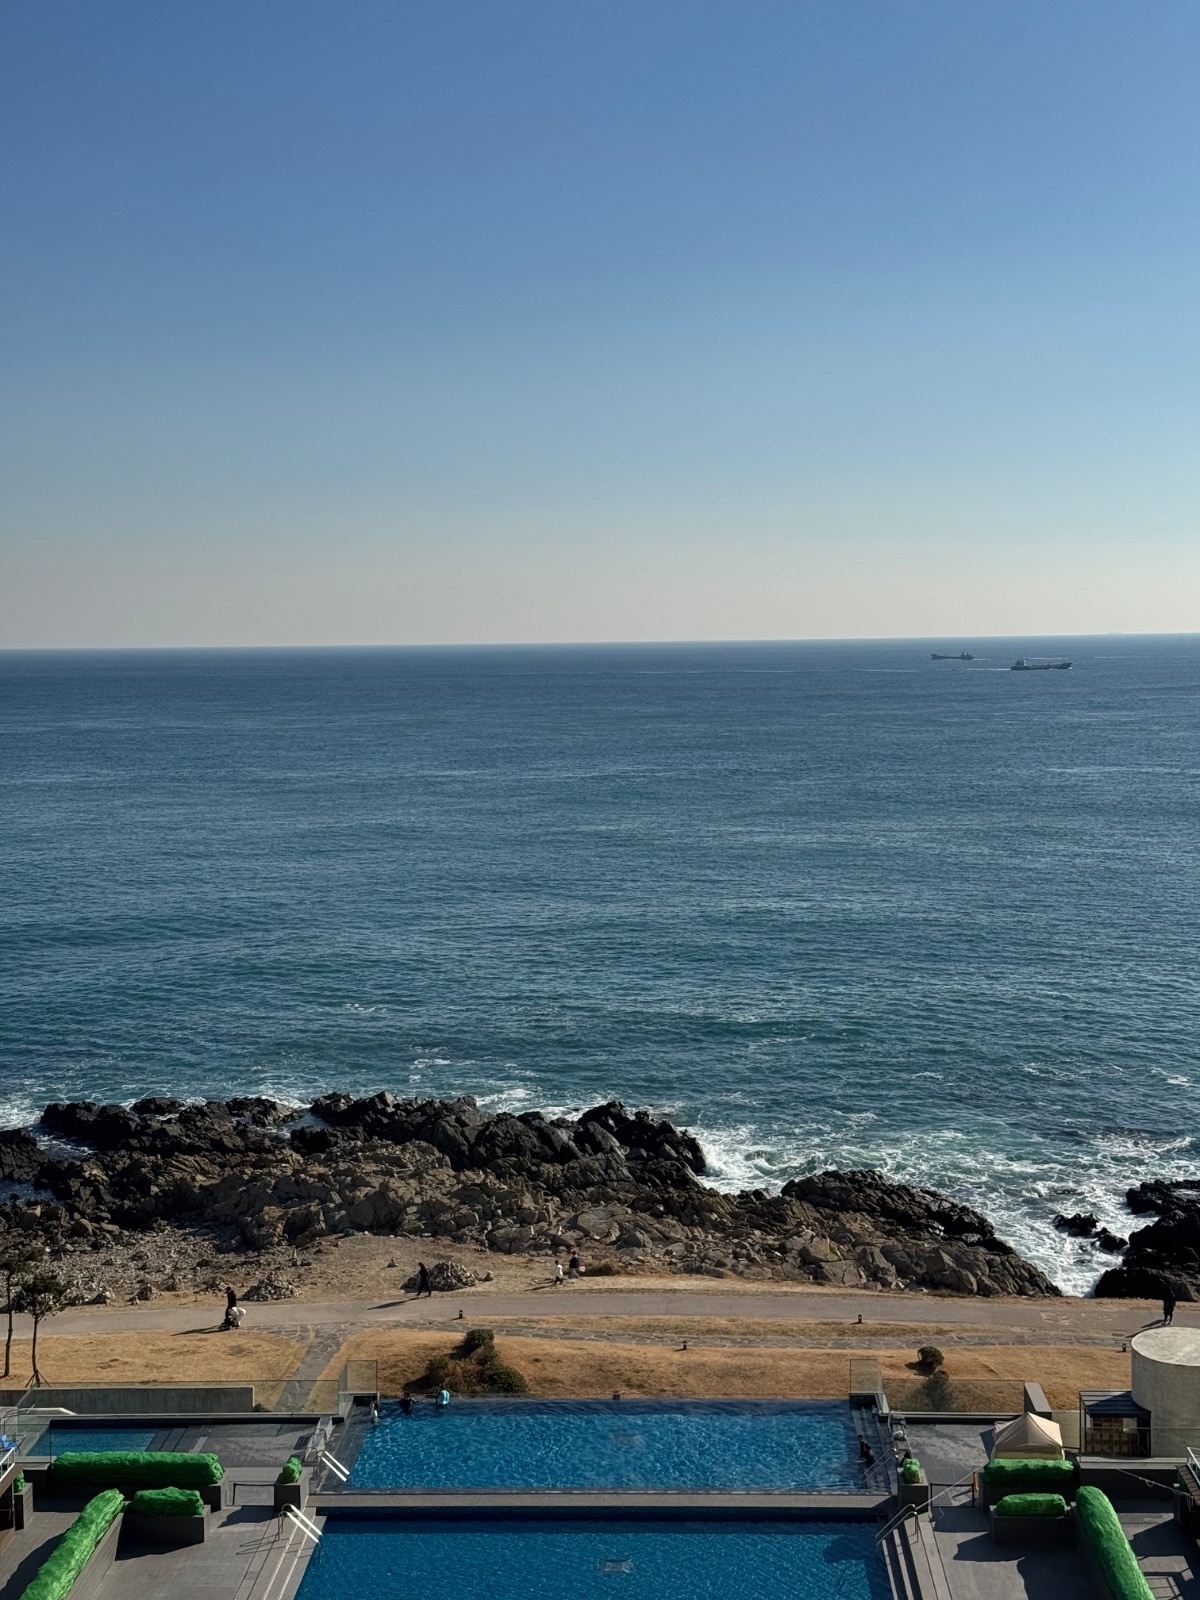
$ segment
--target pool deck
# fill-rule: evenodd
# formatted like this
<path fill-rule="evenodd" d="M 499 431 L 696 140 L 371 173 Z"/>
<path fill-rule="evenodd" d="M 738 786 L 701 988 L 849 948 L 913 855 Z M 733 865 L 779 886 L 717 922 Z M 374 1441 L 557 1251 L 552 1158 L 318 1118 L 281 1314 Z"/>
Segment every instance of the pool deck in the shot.
<path fill-rule="evenodd" d="M 209 1515 L 205 1543 L 171 1550 L 132 1546 L 122 1534 L 112 1566 L 99 1581 L 93 1600 L 160 1600 L 169 1593 L 179 1600 L 284 1600 L 298 1583 L 307 1544 L 293 1527 L 272 1513 L 270 1479 L 250 1468 L 250 1481 L 234 1473 L 230 1497 L 233 1503 Z M 30 1526 L 15 1535 L 0 1553 L 0 1600 L 17 1600 L 63 1533 L 78 1516 L 78 1507 L 38 1501 Z"/>

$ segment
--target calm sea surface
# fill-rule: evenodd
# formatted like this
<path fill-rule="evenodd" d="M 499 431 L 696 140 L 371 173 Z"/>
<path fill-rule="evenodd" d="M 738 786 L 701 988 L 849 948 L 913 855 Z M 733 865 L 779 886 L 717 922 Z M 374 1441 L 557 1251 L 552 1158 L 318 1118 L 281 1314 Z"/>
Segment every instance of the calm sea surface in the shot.
<path fill-rule="evenodd" d="M 1200 639 L 1053 640 L 1035 648 L 1074 660 L 1069 673 L 1010 673 L 1028 641 L 976 643 L 974 663 L 934 662 L 922 643 L 376 651 L 0 654 L 0 1122 L 28 1121 L 48 1098 L 258 1092 L 299 1099 L 333 1087 L 427 1095 L 471 1092 L 491 1107 L 575 1109 L 613 1095 L 655 1108 L 700 1132 L 722 1186 L 773 1184 L 824 1165 L 874 1165 L 974 1202 L 1065 1287 L 1086 1287 L 1103 1262 L 1049 1227 L 1054 1211 L 1088 1206 L 1123 1230 L 1120 1195 L 1129 1181 L 1200 1172 L 1192 1088 L 1200 1078 Z"/>

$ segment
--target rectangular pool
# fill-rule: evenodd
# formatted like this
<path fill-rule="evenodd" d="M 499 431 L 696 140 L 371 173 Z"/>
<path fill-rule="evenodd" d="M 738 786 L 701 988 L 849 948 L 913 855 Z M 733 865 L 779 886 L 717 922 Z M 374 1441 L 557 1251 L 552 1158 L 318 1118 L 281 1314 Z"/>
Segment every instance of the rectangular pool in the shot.
<path fill-rule="evenodd" d="M 420 1596 L 422 1600 L 731 1600 L 886 1600 L 889 1587 L 873 1546 L 874 1523 L 759 1520 L 696 1522 L 455 1520 L 432 1522 L 328 1517 L 323 1538 L 304 1575 L 296 1600 L 363 1600 L 363 1596 Z"/>
<path fill-rule="evenodd" d="M 499 1488 L 592 1489 L 765 1489 L 865 1491 L 866 1483 L 848 1407 L 844 1402 L 725 1402 L 456 1400 L 442 1410 L 422 1399 L 407 1418 L 397 1405 L 383 1405 L 350 1470 L 349 1488 L 438 1489 Z"/>
<path fill-rule="evenodd" d="M 35 1441 L 25 1447 L 25 1453 L 33 1455 L 55 1455 L 70 1451 L 148 1450 L 158 1430 L 149 1428 L 93 1427 L 52 1423 Z"/>

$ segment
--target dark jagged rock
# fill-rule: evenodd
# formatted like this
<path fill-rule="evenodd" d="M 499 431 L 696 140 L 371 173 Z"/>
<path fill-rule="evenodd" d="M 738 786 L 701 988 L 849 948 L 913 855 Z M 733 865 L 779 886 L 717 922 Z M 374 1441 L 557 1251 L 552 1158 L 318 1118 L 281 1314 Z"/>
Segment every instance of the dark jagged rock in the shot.
<path fill-rule="evenodd" d="M 293 1109 L 258 1097 L 192 1104 L 150 1096 L 131 1109 L 80 1102 L 47 1107 L 44 1127 L 87 1146 L 87 1156 L 38 1161 L 37 1178 L 59 1202 L 34 1218 L 52 1250 L 106 1231 L 180 1229 L 212 1233 L 252 1251 L 307 1246 L 325 1237 L 362 1231 L 430 1237 L 512 1254 L 574 1249 L 647 1268 L 859 1287 L 915 1287 L 964 1294 L 1056 1294 L 1053 1284 L 996 1236 L 986 1217 L 929 1189 L 893 1184 L 874 1172 L 827 1172 L 787 1184 L 782 1192 L 721 1193 L 701 1183 L 706 1161 L 697 1139 L 670 1123 L 612 1101 L 572 1119 L 484 1112 L 469 1096 L 450 1101 L 407 1099 L 385 1092 L 361 1099 L 334 1093 L 316 1101 L 303 1121 Z"/>
<path fill-rule="evenodd" d="M 42 1125 L 52 1132 L 89 1144 L 99 1150 L 116 1150 L 128 1145 L 141 1131 L 142 1119 L 121 1105 L 86 1102 L 56 1102 L 47 1106 L 42 1115 Z"/>
<path fill-rule="evenodd" d="M 1091 1237 L 1097 1233 L 1098 1219 L 1094 1214 L 1077 1213 L 1069 1215 L 1056 1215 L 1053 1220 L 1053 1226 L 1060 1231 L 1074 1237 Z"/>
<path fill-rule="evenodd" d="M 0 1179 L 10 1182 L 33 1183 L 42 1163 L 43 1155 L 32 1133 L 25 1129 L 0 1130 Z"/>
<path fill-rule="evenodd" d="M 1157 1213 L 1158 1220 L 1130 1234 L 1122 1264 L 1104 1272 L 1094 1291 L 1098 1297 L 1158 1298 L 1170 1290 L 1180 1300 L 1200 1300 L 1200 1180 L 1183 1180 L 1176 1182 L 1151 1181 L 1130 1189 L 1126 1197 L 1130 1210 L 1140 1215 Z"/>

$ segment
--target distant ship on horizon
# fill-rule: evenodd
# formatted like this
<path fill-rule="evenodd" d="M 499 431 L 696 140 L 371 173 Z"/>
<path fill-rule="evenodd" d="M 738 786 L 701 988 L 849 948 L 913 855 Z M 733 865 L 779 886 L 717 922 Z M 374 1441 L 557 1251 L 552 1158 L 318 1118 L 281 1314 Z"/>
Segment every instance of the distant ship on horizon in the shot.
<path fill-rule="evenodd" d="M 967 651 L 963 651 L 955 654 L 931 652 L 931 659 L 936 660 L 955 660 L 970 661 L 974 660 L 973 654 Z"/>
<path fill-rule="evenodd" d="M 1072 665 L 1071 661 L 1048 662 L 1030 662 L 1023 658 L 1018 658 L 1011 668 L 1012 671 L 1068 670 Z"/>

